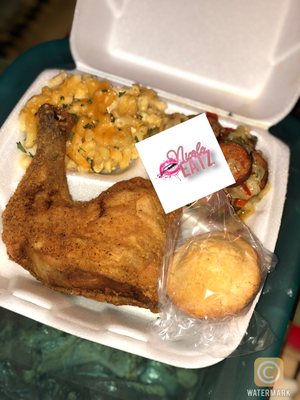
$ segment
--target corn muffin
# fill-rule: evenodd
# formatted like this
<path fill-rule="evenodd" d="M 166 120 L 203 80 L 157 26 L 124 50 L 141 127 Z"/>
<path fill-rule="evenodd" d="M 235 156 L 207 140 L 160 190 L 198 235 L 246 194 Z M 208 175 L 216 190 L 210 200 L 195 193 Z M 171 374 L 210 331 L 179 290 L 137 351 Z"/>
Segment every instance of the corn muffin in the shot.
<path fill-rule="evenodd" d="M 197 318 L 218 319 L 224 317 L 238 314 L 250 304 L 258 292 L 261 284 L 261 274 L 259 256 L 250 243 L 239 236 L 223 231 L 217 231 L 195 236 L 176 250 L 168 269 L 166 287 L 167 293 L 172 302 L 182 311 Z"/>

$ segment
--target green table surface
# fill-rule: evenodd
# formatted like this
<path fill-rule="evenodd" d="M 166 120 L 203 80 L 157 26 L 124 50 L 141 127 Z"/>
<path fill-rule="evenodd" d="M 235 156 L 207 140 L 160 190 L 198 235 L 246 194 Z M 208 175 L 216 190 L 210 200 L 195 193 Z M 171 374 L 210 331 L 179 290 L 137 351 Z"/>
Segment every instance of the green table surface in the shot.
<path fill-rule="evenodd" d="M 62 332 L 4 309 L 0 309 L 0 399 L 53 399 L 57 400 L 94 399 L 188 399 L 241 400 L 250 398 L 246 390 L 255 389 L 253 364 L 257 357 L 275 357 L 280 355 L 287 328 L 296 303 L 300 277 L 300 122 L 295 116 L 290 115 L 270 129 L 273 134 L 289 145 L 291 151 L 288 190 L 280 232 L 275 252 L 279 258 L 277 268 L 268 277 L 256 310 L 269 324 L 276 337 L 272 344 L 264 350 L 240 356 L 230 357 L 215 365 L 206 368 L 193 370 L 177 368 L 103 346 Z M 71 69 L 75 67 L 67 38 L 41 44 L 31 49 L 16 59 L 4 72 L 0 77 L 0 123 L 2 124 L 20 97 L 41 71 L 51 68 Z M 264 399 L 264 395 L 254 397 Z"/>

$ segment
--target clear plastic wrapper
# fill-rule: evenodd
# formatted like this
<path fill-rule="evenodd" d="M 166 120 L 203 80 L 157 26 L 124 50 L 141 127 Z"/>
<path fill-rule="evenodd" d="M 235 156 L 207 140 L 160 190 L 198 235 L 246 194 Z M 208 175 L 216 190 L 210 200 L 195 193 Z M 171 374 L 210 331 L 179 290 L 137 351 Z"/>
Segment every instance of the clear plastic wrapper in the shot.
<path fill-rule="evenodd" d="M 167 248 L 161 278 L 159 284 L 160 314 L 154 325 L 156 333 L 164 340 L 180 341 L 186 349 L 200 349 L 217 357 L 224 357 L 231 353 L 235 355 L 263 349 L 272 343 L 274 337 L 265 320 L 253 311 L 267 274 L 276 266 L 276 256 L 265 248 L 242 220 L 236 214 L 225 191 L 219 191 L 184 208 L 182 216 L 176 228 L 171 227 L 168 236 Z"/>

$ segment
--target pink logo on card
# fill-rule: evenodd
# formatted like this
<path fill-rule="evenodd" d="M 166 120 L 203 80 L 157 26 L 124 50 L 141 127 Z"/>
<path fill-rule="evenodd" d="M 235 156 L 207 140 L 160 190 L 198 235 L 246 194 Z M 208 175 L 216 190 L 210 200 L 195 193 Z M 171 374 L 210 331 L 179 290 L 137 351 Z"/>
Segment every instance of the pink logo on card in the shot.
<path fill-rule="evenodd" d="M 204 146 L 202 146 L 200 142 L 197 142 L 195 149 L 191 151 L 187 152 L 184 149 L 182 145 L 181 145 L 175 150 L 172 149 L 167 152 L 166 156 L 166 160 L 160 164 L 158 178 L 163 179 L 169 178 L 176 177 L 180 179 L 181 175 L 184 178 L 188 178 L 200 173 L 203 171 L 215 166 L 212 156 L 211 151 Z"/>

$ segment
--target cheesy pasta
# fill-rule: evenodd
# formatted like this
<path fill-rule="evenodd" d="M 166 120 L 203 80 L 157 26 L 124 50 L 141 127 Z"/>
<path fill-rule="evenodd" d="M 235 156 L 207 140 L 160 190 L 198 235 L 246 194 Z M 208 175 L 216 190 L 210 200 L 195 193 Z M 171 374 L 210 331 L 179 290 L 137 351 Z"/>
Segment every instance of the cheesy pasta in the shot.
<path fill-rule="evenodd" d="M 41 105 L 47 103 L 61 107 L 73 115 L 75 124 L 67 143 L 66 154 L 66 167 L 80 171 L 100 173 L 104 172 L 109 173 L 115 170 L 127 168 L 132 160 L 138 158 L 135 143 L 187 119 L 187 117 L 179 113 L 171 114 L 166 113 L 166 103 L 162 101 L 154 90 L 135 84 L 128 87 L 115 87 L 109 82 L 91 75 L 69 74 L 63 71 L 49 81 L 48 85 L 42 88 L 41 93 L 29 99 L 21 111 L 19 120 L 21 131 L 25 133 L 23 148 L 27 155 L 33 154 L 37 135 L 37 123 L 35 115 Z"/>

